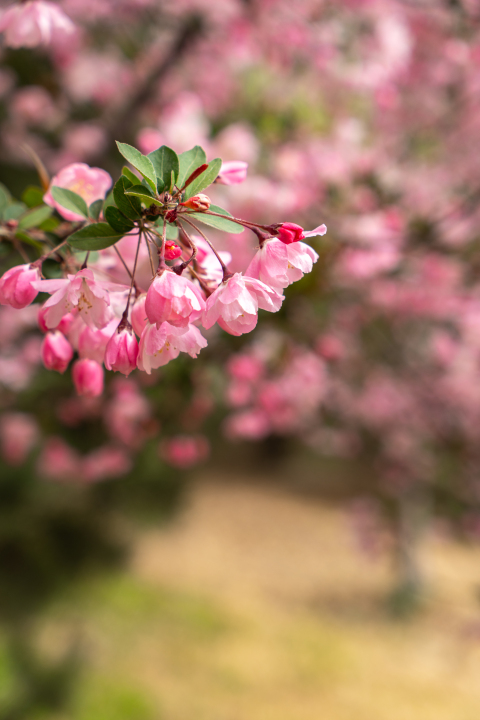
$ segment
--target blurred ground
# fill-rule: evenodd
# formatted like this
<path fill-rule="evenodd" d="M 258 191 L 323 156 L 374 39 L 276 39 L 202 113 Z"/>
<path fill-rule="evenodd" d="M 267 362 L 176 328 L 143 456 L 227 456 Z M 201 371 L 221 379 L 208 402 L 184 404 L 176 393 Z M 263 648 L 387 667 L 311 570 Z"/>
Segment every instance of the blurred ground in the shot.
<path fill-rule="evenodd" d="M 394 580 L 388 557 L 373 562 L 355 551 L 345 515 L 324 503 L 232 476 L 218 484 L 209 477 L 198 477 L 183 512 L 168 528 L 146 532 L 138 539 L 130 572 L 88 584 L 74 600 L 63 599 L 41 631 L 40 643 L 52 647 L 74 629 L 90 660 L 79 688 L 72 717 L 79 720 L 326 720 L 474 720 L 480 718 L 480 609 L 477 586 L 480 580 L 480 550 L 458 546 L 437 537 L 427 542 L 423 561 L 428 562 L 431 591 L 422 613 L 408 621 L 393 621 L 385 611 L 384 599 Z"/>

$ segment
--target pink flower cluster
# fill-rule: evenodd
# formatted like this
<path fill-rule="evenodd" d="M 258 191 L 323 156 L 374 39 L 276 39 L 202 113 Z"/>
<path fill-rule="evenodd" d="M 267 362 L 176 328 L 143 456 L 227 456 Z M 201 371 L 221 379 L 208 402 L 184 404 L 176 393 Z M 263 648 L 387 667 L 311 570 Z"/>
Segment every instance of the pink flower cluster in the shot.
<path fill-rule="evenodd" d="M 205 237 L 187 236 L 183 228 L 177 241 L 163 239 L 160 246 L 156 246 L 155 268 L 152 263 L 152 231 L 140 229 L 125 236 L 114 249 L 100 250 L 90 262 L 87 257 L 80 268 L 74 254 L 66 254 L 64 278 L 44 279 L 41 275 L 42 260 L 12 268 L 0 278 L 0 303 L 22 309 L 31 303 L 39 292 L 50 294 L 39 311 L 39 324 L 45 335 L 40 353 L 46 368 L 64 373 L 77 352 L 72 375 L 78 394 L 93 398 L 102 393 L 104 381 L 103 364 L 109 370 L 129 375 L 136 367 L 147 373 L 166 364 L 183 352 L 195 358 L 208 344 L 199 327 L 209 330 L 216 324 L 235 337 L 252 331 L 257 323 L 259 309 L 277 313 L 284 300 L 283 289 L 310 271 L 319 256 L 310 246 L 300 240 L 327 232 L 324 224 L 309 233 L 293 223 L 272 225 L 270 233 L 263 231 L 261 244 L 245 273 L 228 271 L 229 254 L 217 252 Z M 98 168 L 90 168 L 82 163 L 75 163 L 61 170 L 51 181 L 51 187 L 65 188 L 84 200 L 87 206 L 104 196 L 111 184 L 110 175 Z M 45 202 L 53 207 L 69 222 L 85 221 L 85 217 L 65 207 L 54 198 L 50 189 L 44 196 Z M 208 212 L 211 200 L 201 193 L 181 205 L 189 211 Z M 134 259 L 130 270 L 126 264 L 125 257 Z"/>

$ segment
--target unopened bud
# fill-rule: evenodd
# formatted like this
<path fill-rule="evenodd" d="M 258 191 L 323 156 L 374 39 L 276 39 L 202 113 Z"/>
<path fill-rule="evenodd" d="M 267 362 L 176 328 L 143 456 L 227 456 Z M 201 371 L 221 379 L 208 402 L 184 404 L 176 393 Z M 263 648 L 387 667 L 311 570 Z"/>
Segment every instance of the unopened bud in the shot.
<path fill-rule="evenodd" d="M 206 195 L 202 193 L 194 196 L 180 204 L 192 210 L 200 211 L 204 211 L 208 210 L 211 204 L 211 199 Z"/>

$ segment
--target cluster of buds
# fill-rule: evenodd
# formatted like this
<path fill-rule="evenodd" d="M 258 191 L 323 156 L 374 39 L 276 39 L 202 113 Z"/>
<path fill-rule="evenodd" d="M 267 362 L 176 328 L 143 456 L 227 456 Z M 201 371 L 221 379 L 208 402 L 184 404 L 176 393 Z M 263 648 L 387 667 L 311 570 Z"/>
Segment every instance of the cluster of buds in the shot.
<path fill-rule="evenodd" d="M 72 376 L 78 393 L 92 397 L 102 393 L 104 368 L 128 375 L 136 368 L 149 373 L 185 352 L 194 358 L 208 343 L 199 328 L 209 329 L 215 324 L 236 337 L 255 329 L 259 308 L 274 313 L 282 307 L 284 288 L 311 270 L 319 255 L 302 239 L 327 232 L 324 224 L 309 233 L 291 222 L 261 225 L 234 217 L 213 203 L 203 191 L 221 175 L 222 162 L 219 158 L 207 163 L 205 152 L 198 146 L 179 155 L 165 145 L 146 156 L 129 145 L 118 143 L 119 150 L 138 174 L 126 167 L 106 198 L 112 180 L 105 171 L 79 163 L 67 167 L 52 179 L 43 199 L 45 204 L 26 213 L 13 228 L 5 222 L 0 228 L 1 238 L 17 246 L 28 230 L 35 243 L 51 241 L 53 237 L 61 242 L 37 259 L 9 269 L 0 279 L 0 303 L 22 309 L 43 292 L 50 295 L 39 310 L 39 325 L 45 333 L 41 354 L 46 367 L 64 373 L 77 351 Z M 234 234 L 250 229 L 261 243 L 245 273 L 228 271 L 229 253 L 219 252 L 199 225 Z M 55 207 L 64 222 L 56 221 L 57 234 L 42 232 L 42 224 Z M 58 261 L 63 273 L 53 274 L 47 259 Z M 35 213 L 42 222 L 36 229 L 32 220 Z"/>

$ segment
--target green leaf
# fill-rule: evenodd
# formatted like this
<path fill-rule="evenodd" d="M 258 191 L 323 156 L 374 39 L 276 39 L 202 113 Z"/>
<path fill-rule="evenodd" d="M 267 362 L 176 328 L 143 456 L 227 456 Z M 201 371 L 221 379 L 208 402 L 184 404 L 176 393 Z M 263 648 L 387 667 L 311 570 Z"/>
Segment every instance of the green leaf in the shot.
<path fill-rule="evenodd" d="M 116 142 L 119 151 L 126 160 L 141 173 L 143 177 L 147 180 L 154 191 L 156 190 L 157 179 L 154 167 L 149 157 L 145 156 L 137 149 L 125 143 Z"/>
<path fill-rule="evenodd" d="M 142 210 L 141 203 L 136 196 L 125 196 L 125 190 L 130 189 L 132 185 L 131 181 L 124 176 L 121 176 L 113 188 L 113 198 L 118 209 L 127 217 L 132 220 L 138 219 L 141 215 Z"/>
<path fill-rule="evenodd" d="M 49 232 L 53 231 L 59 226 L 61 221 L 58 218 L 54 217 L 49 217 L 48 219 L 44 221 L 38 226 L 40 230 L 41 230 L 45 232 Z"/>
<path fill-rule="evenodd" d="M 43 206 L 37 207 L 31 210 L 22 216 L 19 221 L 18 228 L 20 230 L 28 229 L 33 227 L 37 227 L 47 220 L 53 214 L 53 208 L 44 204 Z"/>
<path fill-rule="evenodd" d="M 28 186 L 22 195 L 22 200 L 27 206 L 31 208 L 36 207 L 43 204 L 43 198 L 45 191 L 41 187 L 35 186 Z"/>
<path fill-rule="evenodd" d="M 26 205 L 20 202 L 16 202 L 9 205 L 3 210 L 2 217 L 4 221 L 12 220 L 16 220 L 20 218 L 24 214 L 27 209 Z"/>
<path fill-rule="evenodd" d="M 85 200 L 78 194 L 66 188 L 55 186 L 51 187 L 51 194 L 55 201 L 65 208 L 86 218 L 88 217 L 88 209 Z"/>
<path fill-rule="evenodd" d="M 147 208 L 154 204 L 158 206 L 163 206 L 162 202 L 158 200 L 151 194 L 149 189 L 142 185 L 136 185 L 132 187 L 125 190 L 125 195 L 138 197 L 145 204 Z"/>
<path fill-rule="evenodd" d="M 177 184 L 180 189 L 184 184 L 187 179 L 197 168 L 206 163 L 206 155 L 204 150 L 199 146 L 195 146 L 195 147 L 178 155 L 179 163 L 179 172 L 177 180 Z"/>
<path fill-rule="evenodd" d="M 137 175 L 127 167 L 125 165 L 122 169 L 122 175 L 123 175 L 132 182 L 133 186 L 134 185 L 138 184 L 139 180 L 140 180 Z"/>
<path fill-rule="evenodd" d="M 102 210 L 104 202 L 102 199 L 101 199 L 94 201 L 89 207 L 88 212 L 90 217 L 95 220 L 98 220 Z"/>
<path fill-rule="evenodd" d="M 39 241 L 35 240 L 25 233 L 16 231 L 15 237 L 25 243 L 37 249 L 41 254 L 45 247 Z"/>
<path fill-rule="evenodd" d="M 11 199 L 11 197 L 10 193 L 6 187 L 1 183 L 0 184 L 0 213 L 3 213 L 2 212 L 9 203 Z"/>
<path fill-rule="evenodd" d="M 188 186 L 185 192 L 185 199 L 192 197 L 205 189 L 214 182 L 220 171 L 222 161 L 219 157 L 210 162 L 206 170 Z"/>
<path fill-rule="evenodd" d="M 68 237 L 68 243 L 74 248 L 81 250 L 98 250 L 103 249 L 115 244 L 125 234 L 116 232 L 106 223 L 96 223 L 85 226 Z"/>
<path fill-rule="evenodd" d="M 209 226 L 220 230 L 234 234 L 238 234 L 244 231 L 243 226 L 229 220 L 212 215 L 209 215 L 205 213 L 196 213 L 188 213 L 188 217 L 190 217 L 196 221 L 200 221 Z M 231 213 L 220 207 L 215 205 L 211 205 L 209 210 L 231 217 Z"/>
<path fill-rule="evenodd" d="M 165 188 L 170 188 L 172 179 L 172 171 L 174 175 L 174 183 L 179 173 L 179 159 L 176 153 L 170 148 L 166 146 L 162 146 L 149 154 L 148 157 L 151 161 L 155 170 L 157 178 L 158 188 L 160 192 Z"/>
<path fill-rule="evenodd" d="M 110 206 L 105 209 L 105 218 L 108 224 L 117 232 L 124 234 L 128 233 L 134 226 L 133 222 L 125 217 L 116 207 Z"/>

